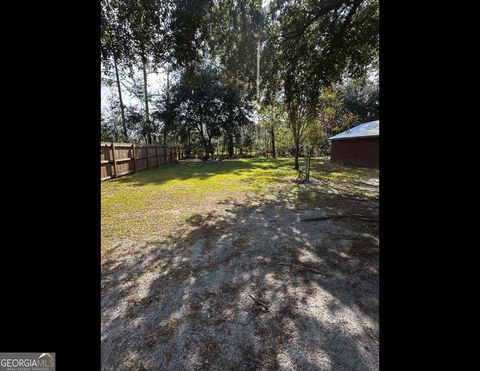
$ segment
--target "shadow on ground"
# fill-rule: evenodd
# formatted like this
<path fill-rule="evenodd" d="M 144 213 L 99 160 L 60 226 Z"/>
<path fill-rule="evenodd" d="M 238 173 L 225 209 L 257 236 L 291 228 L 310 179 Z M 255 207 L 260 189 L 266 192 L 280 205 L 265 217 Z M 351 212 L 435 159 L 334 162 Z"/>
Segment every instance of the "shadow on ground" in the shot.
<path fill-rule="evenodd" d="M 377 200 L 363 201 L 347 200 L 297 184 L 292 191 L 252 198 L 242 203 L 231 201 L 225 214 L 208 213 L 189 218 L 189 227 L 163 241 L 135 246 L 117 245 L 112 258 L 102 264 L 102 370 L 140 369 L 185 370 L 263 370 L 286 369 L 311 370 L 378 370 L 378 227 L 375 223 L 345 218 L 306 222 L 301 219 L 347 210 L 370 215 L 376 212 Z"/>

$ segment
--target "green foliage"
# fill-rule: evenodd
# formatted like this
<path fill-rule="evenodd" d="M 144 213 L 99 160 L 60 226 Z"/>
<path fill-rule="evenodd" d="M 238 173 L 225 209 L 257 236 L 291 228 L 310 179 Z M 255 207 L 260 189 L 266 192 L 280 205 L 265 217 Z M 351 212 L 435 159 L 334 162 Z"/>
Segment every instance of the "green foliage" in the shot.
<path fill-rule="evenodd" d="M 209 68 L 198 68 L 192 73 L 186 73 L 182 75 L 179 82 L 173 89 L 172 103 L 166 109 L 163 115 L 164 119 L 171 120 L 175 130 L 184 136 L 189 133 L 193 132 L 197 134 L 204 148 L 203 159 L 208 159 L 214 147 L 213 141 L 219 138 L 223 134 L 231 138 L 237 134 L 240 128 L 249 122 L 249 115 L 252 108 L 250 104 L 242 99 L 242 92 L 239 86 L 225 83 L 216 72 Z"/>
<path fill-rule="evenodd" d="M 340 95 L 333 89 L 322 89 L 319 101 L 318 116 L 318 126 L 324 131 L 326 138 L 337 133 L 345 130 L 359 123 L 358 118 L 353 113 L 348 111 L 345 107 L 344 101 L 342 100 Z"/>
<path fill-rule="evenodd" d="M 170 33 L 172 47 L 171 54 L 171 64 L 178 68 L 189 67 L 197 63 L 201 62 L 201 51 L 204 44 L 206 29 L 208 23 L 207 16 L 212 2 L 209 0 L 177 0 L 174 4 L 171 16 Z"/>
<path fill-rule="evenodd" d="M 359 79 L 361 80 L 351 81 L 346 84 L 338 86 L 336 90 L 343 103 L 345 110 L 355 116 L 358 122 L 366 122 L 376 120 L 379 118 L 379 89 L 378 84 L 368 82 L 364 79 Z"/>
<path fill-rule="evenodd" d="M 259 124 L 267 129 L 276 128 L 285 124 L 287 120 L 287 115 L 282 104 L 278 102 L 276 105 L 264 106 L 260 112 L 260 117 Z"/>
<path fill-rule="evenodd" d="M 211 57 L 220 59 L 222 73 L 228 81 L 237 84 L 242 84 L 246 91 L 248 99 L 253 100 L 255 94 L 257 59 L 257 45 L 262 40 L 265 18 L 261 5 L 261 0 L 227 0 L 214 3 L 208 15 L 208 44 Z"/>
<path fill-rule="evenodd" d="M 313 99 L 318 96 L 318 88 L 332 85 L 340 80 L 346 73 L 353 76 L 363 76 L 371 62 L 378 57 L 378 0 L 337 0 L 325 1 L 317 0 L 292 2 L 285 0 L 277 0 L 272 3 L 270 13 L 272 26 L 268 41 L 272 48 L 272 58 L 280 59 L 283 63 L 277 64 L 279 77 L 284 80 L 293 76 L 300 79 L 303 93 L 311 94 Z"/>
<path fill-rule="evenodd" d="M 267 103 L 275 102 L 279 93 L 283 95 L 289 119 L 289 124 L 297 151 L 306 133 L 317 119 L 318 110 L 323 109 L 320 98 L 324 88 L 328 88 L 348 75 L 358 77 L 364 75 L 368 66 L 378 57 L 378 0 L 340 0 L 324 1 L 316 0 L 291 2 L 287 0 L 272 1 L 269 14 L 267 43 L 264 53 L 267 80 L 264 86 Z M 324 111 L 322 116 L 333 115 Z"/>
<path fill-rule="evenodd" d="M 114 141 L 118 142 L 121 135 L 121 131 L 117 121 L 113 116 L 103 113 L 101 115 L 101 141 Z"/>
<path fill-rule="evenodd" d="M 321 120 L 335 127 L 339 127 L 339 118 L 346 120 L 347 116 L 339 115 L 340 107 L 333 106 L 329 112 L 322 95 L 322 89 L 329 88 L 346 76 L 361 76 L 366 73 L 366 69 L 378 56 L 378 0 L 341 0 L 323 1 L 317 0 L 292 2 L 285 0 L 276 0 L 271 3 L 268 22 L 269 30 L 264 53 L 267 81 L 264 85 L 266 104 L 274 104 L 279 94 L 284 95 L 285 107 L 288 113 L 288 126 L 291 130 L 296 150 L 295 155 L 297 159 L 299 149 L 307 134 L 311 142 L 320 142 L 328 129 L 323 130 L 316 124 L 321 109 Z M 298 169 L 298 160 L 295 165 Z"/>
<path fill-rule="evenodd" d="M 284 156 L 291 155 L 291 150 L 293 141 L 293 137 L 291 132 L 289 128 L 285 125 L 281 125 L 275 128 L 275 137 L 277 149 L 278 156 Z"/>

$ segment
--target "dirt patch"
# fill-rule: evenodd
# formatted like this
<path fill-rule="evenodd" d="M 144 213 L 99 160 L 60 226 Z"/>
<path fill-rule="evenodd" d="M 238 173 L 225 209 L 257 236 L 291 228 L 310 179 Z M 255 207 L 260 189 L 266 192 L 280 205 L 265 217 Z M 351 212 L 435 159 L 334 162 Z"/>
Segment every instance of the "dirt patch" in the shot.
<path fill-rule="evenodd" d="M 247 235 L 243 236 L 241 236 L 234 240 L 232 245 L 238 248 L 239 248 L 248 246 L 252 239 Z"/>
<path fill-rule="evenodd" d="M 369 261 L 379 256 L 379 249 L 378 245 L 372 239 L 364 238 L 359 238 L 351 241 L 351 246 L 348 254 L 354 258 L 359 259 L 365 261 Z"/>

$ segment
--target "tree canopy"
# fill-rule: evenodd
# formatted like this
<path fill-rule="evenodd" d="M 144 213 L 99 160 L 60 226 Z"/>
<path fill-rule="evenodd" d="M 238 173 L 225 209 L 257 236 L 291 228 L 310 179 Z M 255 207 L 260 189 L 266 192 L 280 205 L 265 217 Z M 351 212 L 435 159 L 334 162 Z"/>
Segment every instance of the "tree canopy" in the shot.
<path fill-rule="evenodd" d="M 189 153 L 199 147 L 205 160 L 209 158 L 215 148 L 226 151 L 228 157 L 251 148 L 276 155 L 276 141 L 282 153 L 285 140 L 291 140 L 290 152 L 295 155 L 297 164 L 302 145 L 307 142 L 313 146 L 325 146 L 327 136 L 356 124 L 378 118 L 378 84 L 367 79 L 367 75 L 378 68 L 379 13 L 378 0 L 273 0 L 265 7 L 260 0 L 101 0 L 101 47 L 103 71 L 113 93 L 102 120 L 102 136 L 115 139 L 182 143 Z M 166 86 L 153 86 L 149 76 L 167 72 Z M 133 107 L 132 99 L 139 104 Z M 130 99 L 124 102 L 126 94 Z"/>
<path fill-rule="evenodd" d="M 173 118 L 174 128 L 183 136 L 193 134 L 197 135 L 203 146 L 204 151 L 203 158 L 208 160 L 213 148 L 211 143 L 223 135 L 232 136 L 238 129 L 248 123 L 251 107 L 248 102 L 242 99 L 242 92 L 240 86 L 225 83 L 215 71 L 210 68 L 199 67 L 192 73 L 184 73 L 179 82 L 173 89 L 173 100 L 166 114 Z"/>

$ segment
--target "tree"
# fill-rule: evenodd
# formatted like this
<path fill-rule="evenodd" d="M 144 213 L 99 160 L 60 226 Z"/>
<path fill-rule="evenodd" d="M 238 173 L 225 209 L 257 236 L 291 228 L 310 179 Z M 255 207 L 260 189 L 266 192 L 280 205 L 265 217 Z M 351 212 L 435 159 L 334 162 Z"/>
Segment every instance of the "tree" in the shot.
<path fill-rule="evenodd" d="M 290 71 L 286 76 L 284 89 L 286 98 L 286 105 L 288 117 L 288 127 L 291 131 L 293 137 L 295 152 L 294 151 L 295 162 L 294 166 L 296 170 L 299 170 L 299 163 L 300 147 L 306 131 L 310 125 L 314 123 L 317 103 L 313 98 L 304 91 L 306 90 L 302 85 L 302 72 L 295 69 L 295 72 Z"/>
<path fill-rule="evenodd" d="M 148 86 L 148 74 L 155 71 L 166 62 L 180 68 L 199 60 L 199 55 L 196 50 L 204 42 L 201 30 L 205 28 L 204 15 L 212 2 L 208 0 L 102 0 L 101 24 L 102 28 L 101 40 L 103 61 L 107 71 L 111 69 L 115 71 L 118 95 L 120 102 L 124 133 L 127 134 L 126 123 L 119 72 L 120 63 L 129 68 L 132 76 L 135 67 L 139 67 L 143 77 L 142 86 L 142 94 L 144 114 L 144 132 L 147 133 L 148 142 L 152 141 L 153 134 L 151 130 L 156 127 L 153 123 L 158 115 L 151 115 L 151 97 Z"/>
<path fill-rule="evenodd" d="M 220 71 L 227 82 L 241 85 L 246 92 L 246 99 L 253 100 L 256 95 L 257 71 L 257 48 L 263 38 L 265 19 L 265 15 L 262 9 L 261 0 L 229 0 L 213 3 L 207 15 L 208 28 L 206 30 L 205 35 L 212 59 L 218 58 L 220 62 Z"/>
<path fill-rule="evenodd" d="M 376 120 L 379 118 L 379 90 L 378 83 L 369 82 L 365 79 L 360 79 L 356 80 L 347 82 L 349 83 L 338 86 L 335 90 L 343 103 L 345 110 L 355 116 L 359 122 L 366 122 Z"/>
<path fill-rule="evenodd" d="M 293 136 L 295 148 L 295 168 L 298 169 L 299 148 L 306 128 L 313 122 L 318 109 L 321 89 L 332 85 L 347 76 L 359 77 L 366 73 L 366 69 L 378 55 L 378 0 L 342 0 L 322 1 L 318 0 L 302 1 L 277 0 L 271 3 L 268 22 L 270 31 L 265 49 L 266 85 L 266 101 L 272 101 L 279 91 L 283 91 L 288 112 L 289 124 Z"/>
<path fill-rule="evenodd" d="M 276 158 L 276 144 L 275 133 L 278 128 L 287 121 L 287 116 L 285 111 L 282 106 L 282 102 L 277 102 L 273 105 L 265 106 L 260 112 L 260 125 L 264 127 L 267 131 L 270 137 L 270 151 L 273 157 Z"/>
<path fill-rule="evenodd" d="M 101 47 L 102 63 L 105 69 L 104 72 L 109 74 L 112 68 L 112 61 L 113 63 L 114 76 L 117 89 L 121 115 L 123 133 L 124 141 L 128 140 L 127 124 L 125 118 L 125 112 L 122 94 L 119 72 L 119 65 L 129 52 L 128 43 L 128 37 L 125 31 L 125 22 L 120 19 L 118 12 L 119 1 L 112 1 L 102 0 L 101 5 Z"/>
<path fill-rule="evenodd" d="M 228 139 L 228 156 L 233 158 L 234 152 L 234 139 L 236 139 L 237 145 L 242 151 L 244 145 L 241 133 L 243 127 L 244 127 L 250 123 L 249 114 L 252 109 L 251 103 L 244 99 L 242 90 L 239 85 L 231 84 L 224 84 L 223 90 L 223 94 L 225 115 L 225 119 L 222 124 L 222 127 Z"/>
<path fill-rule="evenodd" d="M 172 66 L 178 69 L 183 68 L 192 69 L 195 65 L 200 63 L 206 50 L 206 42 L 209 22 L 208 15 L 213 3 L 211 0 L 175 0 L 172 5 L 172 9 L 170 17 L 171 21 L 169 26 L 170 30 L 169 34 L 171 50 L 170 57 Z"/>
<path fill-rule="evenodd" d="M 218 75 L 211 68 L 199 68 L 191 74 L 186 72 L 181 78 L 178 84 L 173 90 L 174 94 L 172 104 L 165 112 L 165 118 L 173 114 L 176 129 L 182 133 L 196 132 L 199 136 L 203 149 L 203 159 L 208 160 L 213 149 L 212 140 L 220 137 L 223 133 L 228 135 L 234 132 L 236 128 L 248 123 L 248 114 L 251 106 L 241 100 L 241 92 L 238 86 L 225 84 Z"/>
<path fill-rule="evenodd" d="M 135 106 L 126 106 L 126 120 L 128 129 L 132 132 L 134 139 L 138 140 L 143 139 L 147 143 L 147 137 L 146 139 L 144 130 L 143 121 L 143 116 L 140 109 Z"/>
<path fill-rule="evenodd" d="M 169 36 L 168 38 L 169 30 L 168 16 L 171 10 L 171 0 L 117 0 L 115 3 L 118 10 L 118 17 L 119 23 L 123 25 L 125 39 L 128 44 L 128 49 L 129 53 L 125 56 L 125 63 L 127 63 L 133 74 L 133 66 L 139 66 L 143 76 L 144 120 L 144 130 L 150 144 L 152 141 L 152 134 L 151 130 L 152 126 L 149 107 L 148 79 L 147 77 L 150 67 L 154 70 L 168 58 L 168 52 L 170 49 Z"/>

